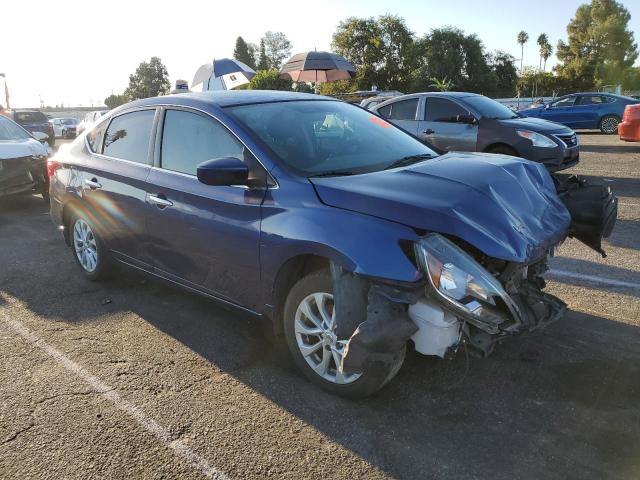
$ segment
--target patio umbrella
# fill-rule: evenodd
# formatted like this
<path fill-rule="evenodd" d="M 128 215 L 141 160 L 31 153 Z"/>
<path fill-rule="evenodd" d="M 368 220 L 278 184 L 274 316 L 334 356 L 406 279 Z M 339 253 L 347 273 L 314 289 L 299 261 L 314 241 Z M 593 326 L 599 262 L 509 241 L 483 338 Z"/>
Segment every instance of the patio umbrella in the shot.
<path fill-rule="evenodd" d="M 287 61 L 280 70 L 280 78 L 289 79 L 295 82 L 313 82 L 317 83 L 328 82 L 351 79 L 355 76 L 355 67 L 349 62 L 341 56 L 330 52 L 323 52 L 311 51 L 309 52 L 296 54 Z"/>
<path fill-rule="evenodd" d="M 203 84 L 203 90 L 229 90 L 241 85 L 248 83 L 253 76 L 255 76 L 255 71 L 242 62 L 234 59 L 225 58 L 223 59 L 215 60 L 211 63 L 203 65 L 197 70 L 192 83 L 192 88 L 201 83 Z"/>

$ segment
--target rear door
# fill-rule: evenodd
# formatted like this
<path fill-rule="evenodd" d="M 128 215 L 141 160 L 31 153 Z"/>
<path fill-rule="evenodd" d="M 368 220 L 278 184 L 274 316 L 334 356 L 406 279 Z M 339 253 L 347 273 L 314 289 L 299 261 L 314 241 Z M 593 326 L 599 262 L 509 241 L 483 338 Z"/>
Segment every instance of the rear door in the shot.
<path fill-rule="evenodd" d="M 452 100 L 438 97 L 426 97 L 423 120 L 419 122 L 418 131 L 418 136 L 435 146 L 447 151 L 476 151 L 478 126 L 457 122 L 457 116 L 462 115 L 472 115 L 467 109 Z"/>
<path fill-rule="evenodd" d="M 576 110 L 577 114 L 572 127 L 577 128 L 598 128 L 600 119 L 604 114 L 608 98 L 604 96 L 596 94 L 586 94 L 578 96 L 574 109 Z"/>
<path fill-rule="evenodd" d="M 379 113 L 390 121 L 413 135 L 417 135 L 419 121 L 417 116 L 419 103 L 419 97 L 409 98 L 411 99 L 400 100 L 392 103 L 381 109 Z"/>
<path fill-rule="evenodd" d="M 148 179 L 147 206 L 147 224 L 150 237 L 150 251 L 156 271 L 166 277 L 231 302 L 255 309 L 259 290 L 260 272 L 259 250 L 262 201 L 266 191 L 266 172 L 247 148 L 221 123 L 209 115 L 183 108 L 167 108 L 156 143 L 158 152 L 155 165 Z M 249 164 L 252 189 L 245 186 L 210 186 L 199 182 L 196 175 L 197 165 L 206 160 L 233 156 Z"/>
<path fill-rule="evenodd" d="M 107 240 L 109 247 L 116 256 L 127 263 L 147 268 L 150 264 L 146 246 L 146 227 L 145 223 L 146 205 L 146 180 L 151 168 L 152 158 L 152 139 L 155 126 L 156 107 L 151 107 L 127 112 L 114 117 L 107 123 L 101 123 L 87 135 L 87 143 L 93 150 L 90 158 L 82 169 L 81 176 L 83 194 L 89 205 L 102 234 Z"/>

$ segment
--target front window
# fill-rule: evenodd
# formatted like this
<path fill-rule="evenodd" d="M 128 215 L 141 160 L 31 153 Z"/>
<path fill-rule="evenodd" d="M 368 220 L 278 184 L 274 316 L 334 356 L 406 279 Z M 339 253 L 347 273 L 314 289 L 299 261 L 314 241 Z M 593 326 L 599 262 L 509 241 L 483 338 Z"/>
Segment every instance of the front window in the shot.
<path fill-rule="evenodd" d="M 565 107 L 569 107 L 573 106 L 576 100 L 576 97 L 566 97 L 552 103 L 551 106 L 553 108 Z"/>
<path fill-rule="evenodd" d="M 491 119 L 497 119 L 501 120 L 515 118 L 519 117 L 516 113 L 506 106 L 498 102 L 487 97 L 478 95 L 479 96 L 473 96 L 465 97 L 464 101 L 479 113 L 481 117 Z"/>
<path fill-rule="evenodd" d="M 10 120 L 0 114 L 0 141 L 16 141 L 25 140 L 31 137 L 29 133 L 19 126 Z"/>
<path fill-rule="evenodd" d="M 355 106 L 336 101 L 292 101 L 231 107 L 227 109 L 268 147 L 282 163 L 298 173 L 307 176 L 326 174 L 353 174 L 370 172 L 384 169 L 404 158 L 436 156 L 435 152 L 411 136 L 374 114 Z"/>
<path fill-rule="evenodd" d="M 425 120 L 428 122 L 456 122 L 459 115 L 469 115 L 468 111 L 456 103 L 447 99 L 434 97 L 430 97 L 426 99 L 425 116 Z"/>

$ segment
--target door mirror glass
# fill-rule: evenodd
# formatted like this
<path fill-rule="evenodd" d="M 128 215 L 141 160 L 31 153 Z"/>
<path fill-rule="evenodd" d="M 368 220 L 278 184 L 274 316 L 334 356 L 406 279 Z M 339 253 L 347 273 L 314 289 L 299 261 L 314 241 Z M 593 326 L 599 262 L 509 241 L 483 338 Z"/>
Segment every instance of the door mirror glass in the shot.
<path fill-rule="evenodd" d="M 46 133 L 38 131 L 36 131 L 32 133 L 32 134 L 35 139 L 41 142 L 45 142 L 48 138 L 48 136 Z"/>
<path fill-rule="evenodd" d="M 225 157 L 207 160 L 201 163 L 197 167 L 197 177 L 200 182 L 207 185 L 218 186 L 247 185 L 249 172 L 248 166 L 240 159 L 233 157 Z"/>
<path fill-rule="evenodd" d="M 462 115 L 457 115 L 456 120 L 457 123 L 461 123 L 465 124 L 472 125 L 476 123 L 476 120 L 474 116 L 465 114 L 460 114 Z"/>

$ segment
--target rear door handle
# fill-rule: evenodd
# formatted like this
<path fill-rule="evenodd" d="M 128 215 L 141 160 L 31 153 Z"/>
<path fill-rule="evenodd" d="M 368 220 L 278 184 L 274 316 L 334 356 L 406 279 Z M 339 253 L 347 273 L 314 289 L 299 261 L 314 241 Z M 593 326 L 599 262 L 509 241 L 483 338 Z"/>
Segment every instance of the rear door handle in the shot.
<path fill-rule="evenodd" d="M 94 190 L 102 188 L 102 185 L 98 182 L 96 178 L 95 177 L 91 179 L 92 180 L 86 179 L 84 181 L 85 185 Z"/>
<path fill-rule="evenodd" d="M 425 130 L 424 129 L 423 134 L 429 135 L 427 134 L 434 134 L 435 132 L 435 131 L 429 128 Z"/>
<path fill-rule="evenodd" d="M 149 194 L 148 197 L 148 201 L 153 204 L 160 208 L 170 207 L 173 206 L 173 202 L 169 200 L 163 195 L 162 194 L 158 195 Z"/>

